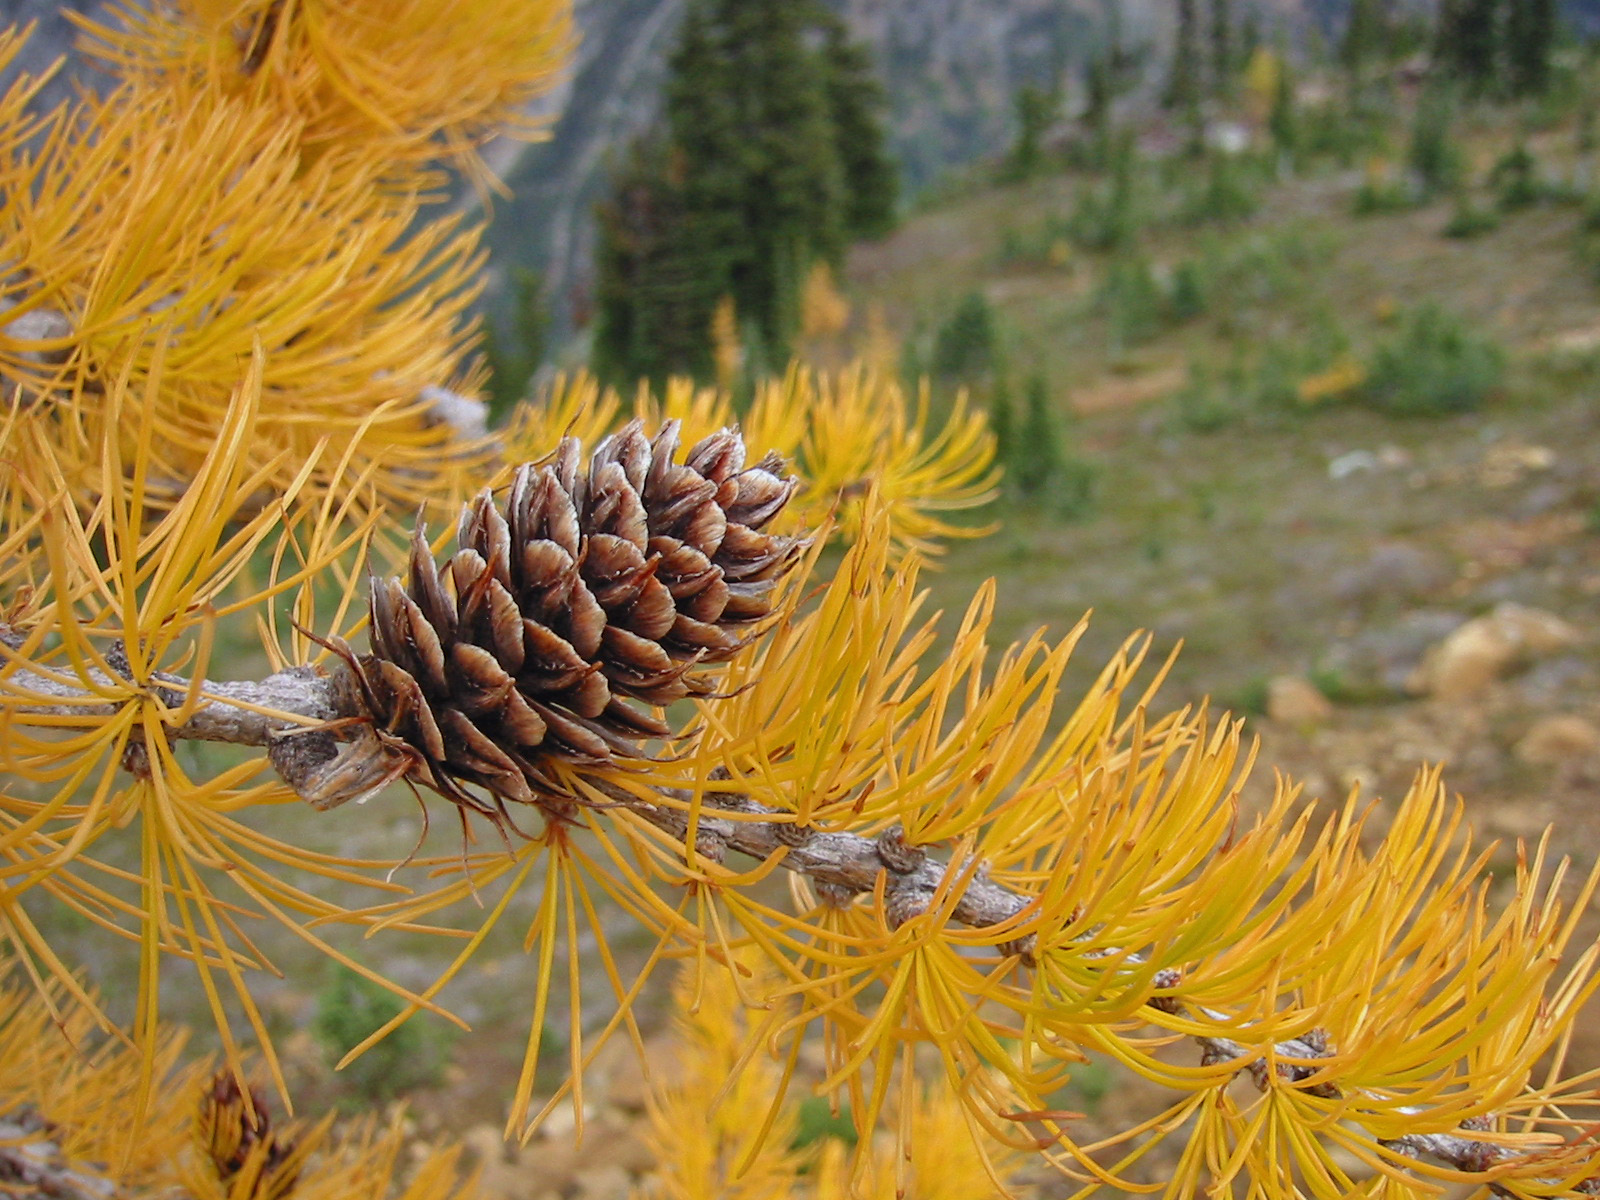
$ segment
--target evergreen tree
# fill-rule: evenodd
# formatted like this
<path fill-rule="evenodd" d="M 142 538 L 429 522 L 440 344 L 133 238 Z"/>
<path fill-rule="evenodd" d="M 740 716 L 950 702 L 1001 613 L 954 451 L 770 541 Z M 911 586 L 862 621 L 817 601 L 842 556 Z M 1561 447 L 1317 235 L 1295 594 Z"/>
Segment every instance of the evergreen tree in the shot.
<path fill-rule="evenodd" d="M 999 356 L 999 335 L 993 309 L 981 291 L 974 290 L 966 294 L 936 335 L 932 366 L 933 373 L 943 379 L 971 382 L 989 375 L 997 368 Z"/>
<path fill-rule="evenodd" d="M 634 170 L 602 212 L 595 367 L 612 378 L 662 377 L 674 372 L 706 377 L 710 372 L 709 325 L 719 299 L 729 295 L 747 330 L 751 361 L 783 362 L 797 327 L 800 289 L 814 261 L 837 263 L 851 237 L 882 234 L 892 219 L 895 190 L 893 169 L 883 150 L 881 88 L 872 80 L 866 53 L 851 43 L 841 22 L 818 5 L 782 0 L 691 0 L 669 67 L 662 150 L 646 155 L 648 170 Z"/>
<path fill-rule="evenodd" d="M 1232 93 L 1237 62 L 1234 40 L 1231 0 L 1211 0 L 1211 22 L 1210 27 L 1213 91 L 1218 95 L 1226 97 Z"/>
<path fill-rule="evenodd" d="M 1492 89 L 1497 79 L 1497 50 L 1501 34 L 1501 0 L 1444 0 L 1439 9 L 1435 52 L 1436 58 L 1446 71 L 1474 92 L 1483 93 Z M 1513 8 L 1538 0 L 1513 0 Z"/>
<path fill-rule="evenodd" d="M 1248 64 L 1253 58 L 1257 50 L 1264 45 L 1260 13 L 1252 7 L 1246 13 L 1241 26 L 1237 59 L 1239 63 Z"/>
<path fill-rule="evenodd" d="M 513 270 L 512 281 L 513 303 L 509 331 L 502 333 L 491 320 L 486 324 L 484 345 L 491 371 L 489 387 L 491 419 L 497 421 L 526 396 L 533 377 L 544 359 L 547 348 L 549 320 L 540 273 L 530 268 L 520 267 Z"/>
<path fill-rule="evenodd" d="M 1024 83 L 1015 93 L 1014 104 L 1018 125 L 1017 139 L 1007 160 L 1005 173 L 1008 178 L 1016 180 L 1028 178 L 1038 170 L 1043 158 L 1043 138 L 1054 117 L 1059 96 L 1033 83 Z"/>
<path fill-rule="evenodd" d="M 1166 106 L 1179 111 L 1189 111 L 1198 105 L 1200 80 L 1198 34 L 1197 0 L 1176 0 L 1177 28 L 1173 60 L 1165 100 Z"/>
<path fill-rule="evenodd" d="M 827 71 L 826 91 L 835 133 L 836 151 L 844 177 L 845 197 L 844 225 L 849 236 L 856 238 L 879 238 L 894 226 L 899 181 L 895 166 L 887 151 L 883 120 L 887 99 L 866 46 L 850 38 L 847 26 L 840 18 L 822 8 L 819 22 L 823 31 L 823 63 Z"/>
<path fill-rule="evenodd" d="M 1277 56 L 1278 64 L 1268 124 L 1274 146 L 1283 154 L 1292 156 L 1298 151 L 1300 139 L 1295 79 L 1287 53 L 1279 52 Z"/>
<path fill-rule="evenodd" d="M 1408 165 L 1416 180 L 1423 200 L 1430 199 L 1457 186 L 1462 174 L 1462 155 L 1452 136 L 1451 129 L 1454 117 L 1454 102 L 1448 86 L 1431 86 L 1423 92 L 1417 105 L 1408 155 Z"/>
<path fill-rule="evenodd" d="M 998 374 L 995 380 L 989 407 L 989 423 L 995 439 L 996 453 L 996 462 L 1009 472 L 1019 455 L 1019 433 L 1009 381 L 1004 374 Z"/>
<path fill-rule="evenodd" d="M 1550 73 L 1550 58 L 1555 39 L 1557 22 L 1557 0 L 1515 0 L 1510 6 L 1506 17 L 1505 36 L 1508 83 L 1511 93 L 1521 96 L 1541 94 L 1548 88 Z"/>
<path fill-rule="evenodd" d="M 1020 443 L 1027 450 L 1017 456 L 1012 468 L 1014 483 L 1025 496 L 1036 496 L 1043 493 L 1060 471 L 1064 458 L 1059 420 L 1050 403 L 1048 386 L 1042 376 L 1035 375 L 1029 379 L 1026 391 L 1025 411 L 1020 432 Z"/>
<path fill-rule="evenodd" d="M 811 258 L 837 259 L 845 246 L 844 183 L 827 96 L 827 76 L 819 56 L 807 46 L 809 10 L 788 0 L 700 0 L 690 8 L 706 36 L 683 45 L 672 60 L 666 112 L 673 143 L 684 155 L 686 205 L 690 216 L 732 236 L 719 240 L 715 266 L 725 266 L 727 285 L 717 289 L 732 294 L 738 311 L 757 326 L 770 354 L 782 359 L 794 329 L 792 302 Z"/>
<path fill-rule="evenodd" d="M 659 380 L 679 371 L 703 377 L 712 370 L 708 330 L 718 297 L 717 277 L 703 268 L 717 259 L 721 248 L 705 236 L 714 228 L 687 210 L 684 190 L 669 167 L 677 152 L 659 135 L 636 142 L 613 188 L 613 195 L 598 208 L 599 246 L 597 253 L 596 328 L 592 356 L 597 375 L 624 384 L 640 378 Z"/>
<path fill-rule="evenodd" d="M 1387 12 L 1383 0 L 1353 0 L 1339 51 L 1341 61 L 1352 76 L 1359 76 L 1367 65 L 1386 56 L 1390 32 Z"/>

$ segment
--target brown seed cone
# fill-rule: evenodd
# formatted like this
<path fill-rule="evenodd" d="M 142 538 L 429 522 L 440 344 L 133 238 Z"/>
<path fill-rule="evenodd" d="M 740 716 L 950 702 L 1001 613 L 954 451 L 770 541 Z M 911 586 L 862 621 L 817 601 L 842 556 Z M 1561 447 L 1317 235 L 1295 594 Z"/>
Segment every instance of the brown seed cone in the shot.
<path fill-rule="evenodd" d="M 217 1073 L 203 1092 L 194 1130 L 199 1146 L 216 1171 L 217 1177 L 233 1195 L 241 1192 L 251 1200 L 283 1200 L 292 1194 L 298 1180 L 303 1157 L 292 1138 L 287 1139 L 274 1131 L 261 1093 L 252 1086 L 247 1102 L 245 1092 L 230 1070 Z M 252 1173 L 248 1187 L 239 1188 L 234 1180 L 245 1171 Z"/>
<path fill-rule="evenodd" d="M 774 455 L 746 469 L 742 437 L 731 429 L 706 437 L 677 464 L 678 421 L 668 422 L 651 442 L 637 420 L 597 445 L 584 473 L 577 441 L 565 438 L 551 463 L 518 467 L 501 508 L 485 490 L 462 511 L 455 556 L 437 565 L 420 526 L 413 535 L 408 586 L 393 578 L 371 581 L 371 653 L 354 661 L 366 707 L 387 744 L 402 747 L 411 763 L 405 774 L 465 807 L 493 815 L 506 800 L 533 803 L 556 790 L 547 769 L 553 759 L 590 766 L 641 755 L 641 741 L 671 733 L 651 707 L 713 692 L 716 683 L 701 667 L 726 660 L 748 642 L 756 623 L 771 613 L 777 583 L 796 558 L 799 541 L 763 532 L 798 486 Z"/>

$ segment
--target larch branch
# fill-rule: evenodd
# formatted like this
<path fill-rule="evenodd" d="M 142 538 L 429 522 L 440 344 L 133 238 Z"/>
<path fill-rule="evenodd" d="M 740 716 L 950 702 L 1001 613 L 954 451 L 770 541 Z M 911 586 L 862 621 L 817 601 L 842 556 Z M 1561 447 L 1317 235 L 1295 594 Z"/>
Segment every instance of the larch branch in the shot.
<path fill-rule="evenodd" d="M 946 863 L 907 843 L 897 828 L 875 836 L 798 827 L 790 816 L 741 795 L 706 797 L 696 819 L 697 851 L 717 861 L 729 850 L 759 860 L 782 853 L 781 866 L 813 881 L 824 901 L 841 905 L 881 887 L 890 918 L 901 923 L 929 909 L 954 868 L 967 876 L 951 912 L 955 921 L 977 929 L 1013 924 L 1031 901 L 988 878 L 978 863 Z M 258 681 L 200 682 L 203 699 L 186 721 L 171 727 L 168 736 L 266 747 L 278 772 L 306 800 L 321 809 L 372 793 L 399 776 L 403 764 L 367 721 L 353 719 L 361 710 L 349 668 L 337 664 L 329 675 L 308 667 L 291 668 Z M 17 717 L 111 715 L 116 705 L 97 701 L 98 692 L 22 666 L 13 653 L 24 643 L 20 632 L 0 624 L 0 643 L 10 648 L 12 661 L 0 669 L 0 703 Z M 1467 1128 L 1458 1133 L 1411 1134 L 1382 1143 L 1401 1156 L 1438 1161 L 1459 1170 L 1480 1173 L 1519 1156 L 1514 1148 L 1476 1139 Z M 688 793 L 660 792 L 664 803 L 652 804 L 617 784 L 591 776 L 589 784 L 681 843 L 688 836 Z M 1218 1036 L 1195 1036 L 1203 1059 L 1215 1063 L 1237 1062 L 1262 1090 L 1270 1085 L 1264 1048 Z M 1307 1039 L 1291 1039 L 1271 1046 L 1281 1075 L 1300 1080 L 1312 1074 L 1328 1050 Z M 150 686 L 175 710 L 190 693 L 191 681 L 164 673 Z M 1149 1005 L 1174 1016 L 1186 1010 L 1180 998 L 1156 997 Z M 1031 966 L 1030 945 L 1021 940 L 1003 946 Z M 126 652 L 114 644 L 105 659 L 115 668 L 126 668 Z M 1163 989 L 1181 986 L 1177 971 L 1156 976 Z M 95 672 L 89 684 L 127 686 Z M 1579 1186 L 1600 1194 L 1600 1176 Z M 1121 963 L 1137 965 L 1137 956 L 1123 956 Z"/>

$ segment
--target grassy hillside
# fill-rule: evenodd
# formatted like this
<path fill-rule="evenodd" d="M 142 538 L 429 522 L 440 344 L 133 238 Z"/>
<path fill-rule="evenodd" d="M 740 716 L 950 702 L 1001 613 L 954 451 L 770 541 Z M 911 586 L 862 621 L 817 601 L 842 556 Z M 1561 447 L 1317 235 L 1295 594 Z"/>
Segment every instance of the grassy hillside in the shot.
<path fill-rule="evenodd" d="M 1461 113 L 1448 134 L 1460 187 L 1424 201 L 1407 166 L 1414 95 L 1401 87 L 1352 150 L 1289 162 L 1263 145 L 1229 159 L 1186 156 L 1159 126 L 1139 128 L 1121 187 L 1111 171 L 1057 166 L 1024 183 L 978 181 L 852 259 L 848 280 L 863 309 L 878 307 L 927 364 L 941 326 L 969 292 L 985 297 L 998 323 L 1003 367 L 971 380 L 980 395 L 1043 378 L 1070 452 L 1096 479 L 1089 510 L 1068 521 L 1050 494 L 1009 499 L 999 535 L 954 548 L 934 586 L 947 605 L 958 604 L 980 578 L 997 574 L 1006 632 L 1067 625 L 1094 608 L 1080 681 L 1133 629 L 1152 630 L 1158 657 L 1184 643 L 1166 694 L 1175 702 L 1210 696 L 1257 717 L 1270 757 L 1302 776 L 1311 792 L 1340 799 L 1353 783 L 1396 795 L 1421 761 L 1444 761 L 1481 827 L 1522 835 L 1558 818 L 1561 843 L 1593 858 L 1590 789 L 1600 774 L 1596 747 L 1551 756 L 1518 744 L 1552 715 L 1600 723 L 1600 661 L 1592 630 L 1600 591 L 1600 286 L 1592 253 L 1580 103 L 1536 115 L 1485 109 Z M 1580 639 L 1546 655 L 1526 655 L 1481 693 L 1461 700 L 1430 698 L 1418 673 L 1427 652 L 1463 624 L 1509 601 L 1546 611 L 1578 627 Z M 1484 372 L 1486 394 L 1472 411 L 1402 417 L 1381 410 L 1380 365 L 1437 375 L 1446 400 Z M 1266 719 L 1270 681 L 1287 675 L 1312 685 L 1332 703 L 1328 716 L 1298 721 Z M 1432 320 L 1449 327 L 1466 345 L 1463 362 L 1442 365 L 1424 332 Z M 1503 160 L 1520 144 L 1534 160 L 1521 192 Z M 1462 213 L 1484 228 L 1461 238 Z M 1107 235 L 1108 208 L 1127 228 Z"/>

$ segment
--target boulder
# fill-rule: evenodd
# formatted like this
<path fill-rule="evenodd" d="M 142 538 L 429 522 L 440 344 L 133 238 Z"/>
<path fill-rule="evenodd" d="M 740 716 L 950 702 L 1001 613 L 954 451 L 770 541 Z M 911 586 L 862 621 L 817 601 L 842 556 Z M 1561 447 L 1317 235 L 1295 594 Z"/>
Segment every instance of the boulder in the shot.
<path fill-rule="evenodd" d="M 1442 700 L 1453 701 L 1474 698 L 1517 666 L 1574 645 L 1579 639 L 1577 629 L 1553 614 L 1507 601 L 1496 607 L 1490 614 L 1467 622 L 1431 649 L 1425 657 L 1412 689 Z"/>
<path fill-rule="evenodd" d="M 1310 681 L 1300 676 L 1285 675 L 1274 677 L 1268 682 L 1266 707 L 1267 715 L 1272 721 L 1295 726 L 1317 725 L 1325 721 L 1332 715 L 1333 708 L 1326 696 Z"/>
<path fill-rule="evenodd" d="M 1544 717 L 1535 722 L 1515 746 L 1514 753 L 1521 761 L 1535 765 L 1552 765 L 1585 758 L 1600 752 L 1600 728 L 1585 718 L 1572 714 L 1558 714 Z"/>

